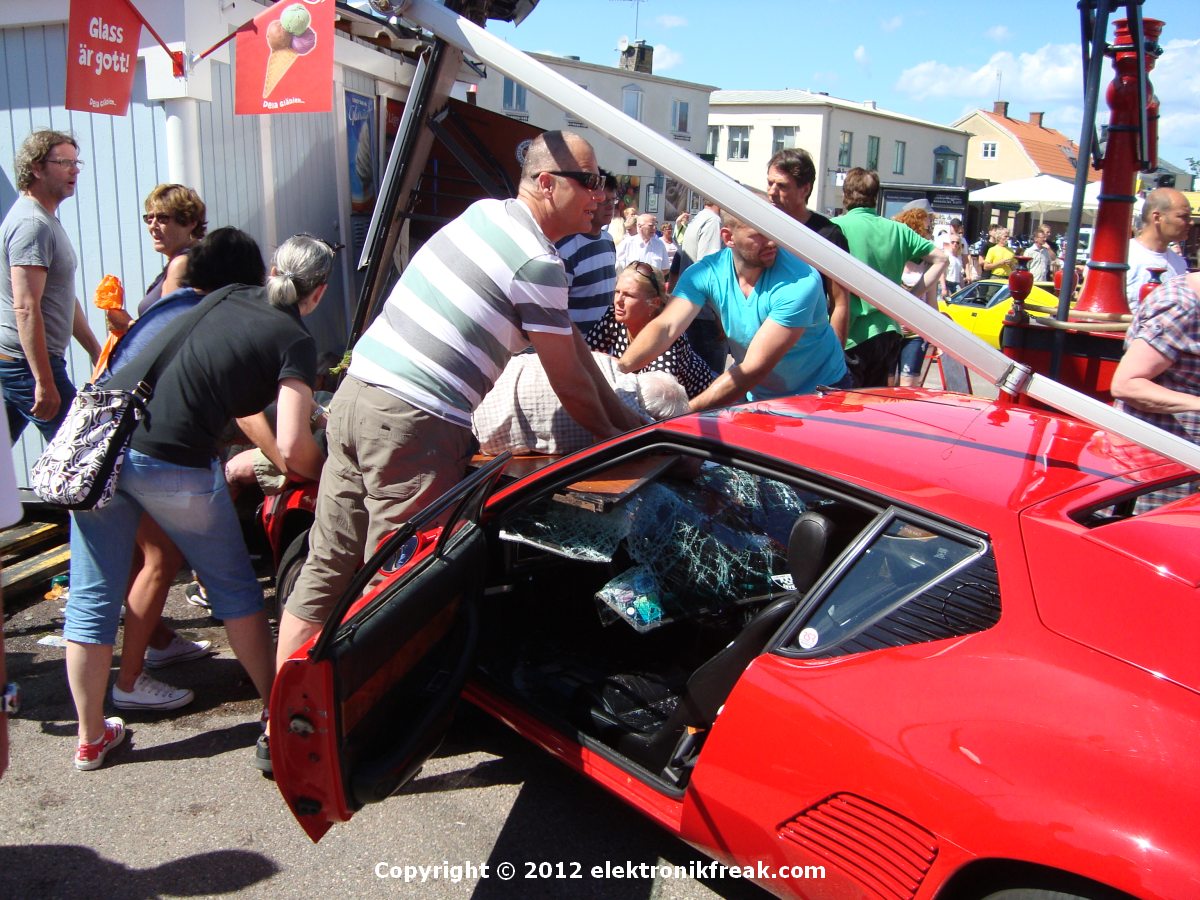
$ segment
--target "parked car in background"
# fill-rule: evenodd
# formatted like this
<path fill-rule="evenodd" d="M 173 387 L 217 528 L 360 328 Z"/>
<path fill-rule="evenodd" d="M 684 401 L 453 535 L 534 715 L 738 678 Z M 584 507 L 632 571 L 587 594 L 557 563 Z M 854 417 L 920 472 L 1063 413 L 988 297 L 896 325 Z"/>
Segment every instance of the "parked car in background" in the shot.
<path fill-rule="evenodd" d="M 1000 331 L 1013 303 L 1007 280 L 998 278 L 976 281 L 966 286 L 948 298 L 939 300 L 939 309 L 965 329 L 978 337 L 990 346 L 1000 349 Z M 1046 316 L 1046 313 L 1032 307 L 1056 308 L 1058 301 L 1053 291 L 1053 284 L 1047 282 L 1034 286 L 1025 303 L 1032 316 Z"/>

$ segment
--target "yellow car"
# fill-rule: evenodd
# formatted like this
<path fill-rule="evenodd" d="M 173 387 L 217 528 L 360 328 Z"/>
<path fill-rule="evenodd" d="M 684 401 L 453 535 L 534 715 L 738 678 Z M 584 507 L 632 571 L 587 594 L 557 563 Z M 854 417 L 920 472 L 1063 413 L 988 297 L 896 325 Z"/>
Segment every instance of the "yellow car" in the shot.
<path fill-rule="evenodd" d="M 988 279 L 975 282 L 963 288 L 947 299 L 939 300 L 939 310 L 949 315 L 952 320 L 991 346 L 999 349 L 1001 328 L 1013 302 L 1006 279 Z M 1046 282 L 1034 286 L 1026 301 L 1027 305 L 1052 309 L 1057 307 L 1058 300 L 1053 291 L 1053 283 Z M 1048 314 L 1031 308 L 1030 315 L 1043 316 Z"/>

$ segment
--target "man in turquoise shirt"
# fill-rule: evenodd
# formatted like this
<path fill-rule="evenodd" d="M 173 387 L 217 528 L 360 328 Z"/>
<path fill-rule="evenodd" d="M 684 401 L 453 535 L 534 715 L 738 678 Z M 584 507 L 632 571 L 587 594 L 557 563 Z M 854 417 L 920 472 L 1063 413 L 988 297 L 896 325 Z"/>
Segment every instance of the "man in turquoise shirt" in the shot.
<path fill-rule="evenodd" d="M 923 277 L 925 287 L 938 284 L 947 262 L 946 255 L 931 242 L 901 223 L 881 217 L 876 211 L 879 182 L 877 173 L 856 167 L 847 172 L 843 188 L 845 213 L 833 220 L 845 235 L 851 255 L 899 285 L 906 263 L 924 261 L 929 265 Z M 858 387 L 887 387 L 889 375 L 895 370 L 902 340 L 900 325 L 859 296 L 852 294 L 850 298 L 850 325 L 845 347 L 847 363 Z"/>
<path fill-rule="evenodd" d="M 840 344 L 829 322 L 821 274 L 779 247 L 773 241 L 727 212 L 723 213 L 721 235 L 726 248 L 699 261 L 684 271 L 666 308 L 645 326 L 618 363 L 622 371 L 637 371 L 669 347 L 708 302 L 718 311 L 735 363 L 691 402 L 691 409 L 698 410 L 739 402 L 748 395 L 755 400 L 813 392 L 820 385 L 843 387 L 850 384 Z"/>

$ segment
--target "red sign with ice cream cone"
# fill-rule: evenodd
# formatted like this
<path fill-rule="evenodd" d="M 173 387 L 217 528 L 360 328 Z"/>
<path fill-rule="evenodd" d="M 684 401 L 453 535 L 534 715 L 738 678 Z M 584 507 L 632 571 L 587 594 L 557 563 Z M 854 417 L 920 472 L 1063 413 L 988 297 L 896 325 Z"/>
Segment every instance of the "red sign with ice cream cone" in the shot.
<path fill-rule="evenodd" d="M 258 114 L 332 111 L 333 101 L 334 0 L 280 0 L 238 31 L 235 47 L 235 113 L 240 114 Z"/>

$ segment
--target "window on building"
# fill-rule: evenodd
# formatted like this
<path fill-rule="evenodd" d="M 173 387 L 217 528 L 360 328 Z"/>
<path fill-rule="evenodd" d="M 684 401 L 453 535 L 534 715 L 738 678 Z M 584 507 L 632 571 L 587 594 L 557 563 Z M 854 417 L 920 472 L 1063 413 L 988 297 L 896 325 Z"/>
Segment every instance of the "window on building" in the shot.
<path fill-rule="evenodd" d="M 774 126 L 772 140 L 772 154 L 773 154 L 785 149 L 794 149 L 796 146 L 796 126 Z"/>
<path fill-rule="evenodd" d="M 906 142 L 902 141 L 895 141 L 895 148 L 893 170 L 893 174 L 903 174 L 905 166 Z"/>
<path fill-rule="evenodd" d="M 982 159 L 995 159 L 997 155 L 997 142 L 991 141 L 982 142 Z"/>
<path fill-rule="evenodd" d="M 934 164 L 933 183 L 939 185 L 956 185 L 958 181 L 958 168 L 960 156 L 948 147 L 943 145 L 934 149 Z"/>
<path fill-rule="evenodd" d="M 878 171 L 880 147 L 880 138 L 877 136 L 868 136 L 867 154 L 866 169 L 873 171 Z"/>
<path fill-rule="evenodd" d="M 689 103 L 681 100 L 673 100 L 671 114 L 671 131 L 679 133 L 689 133 L 688 123 Z"/>
<path fill-rule="evenodd" d="M 719 153 L 720 126 L 713 125 L 708 127 L 707 134 L 706 154 L 712 158 L 716 159 Z"/>
<path fill-rule="evenodd" d="M 743 160 L 748 159 L 749 126 L 730 126 L 728 130 L 729 134 L 727 150 L 727 160 Z"/>
<path fill-rule="evenodd" d="M 851 167 L 852 152 L 853 133 L 846 131 L 840 131 L 840 138 L 838 156 L 838 167 Z"/>
<path fill-rule="evenodd" d="M 507 111 L 525 112 L 527 95 L 525 87 L 509 78 L 505 77 L 503 83 L 503 107 Z"/>
<path fill-rule="evenodd" d="M 638 121 L 642 121 L 643 95 L 642 90 L 636 86 L 625 86 L 622 93 L 623 99 L 622 108 L 625 114 Z"/>

